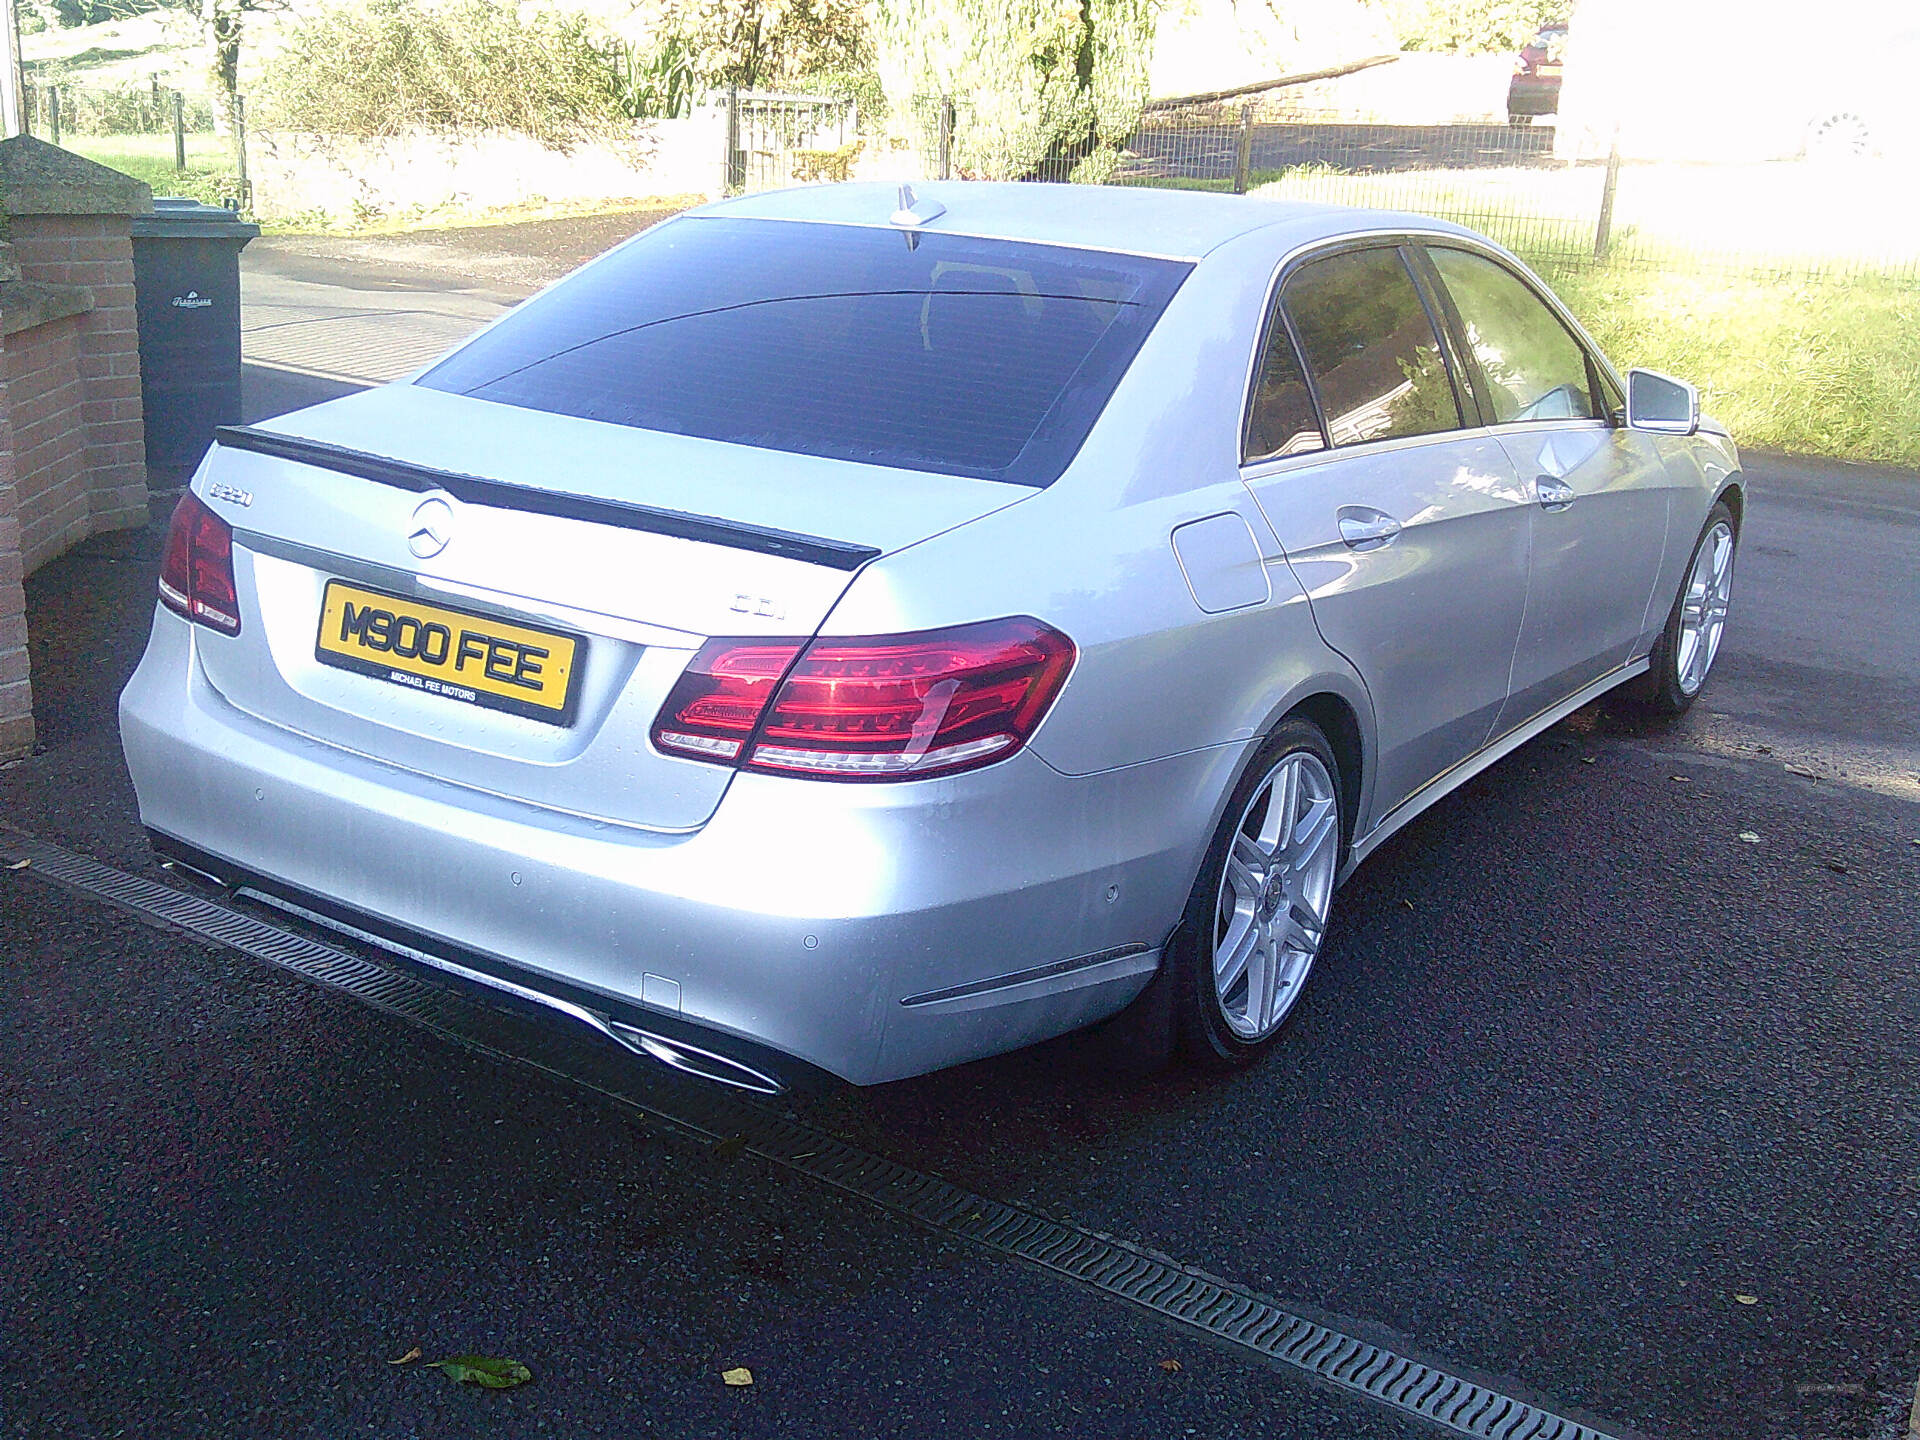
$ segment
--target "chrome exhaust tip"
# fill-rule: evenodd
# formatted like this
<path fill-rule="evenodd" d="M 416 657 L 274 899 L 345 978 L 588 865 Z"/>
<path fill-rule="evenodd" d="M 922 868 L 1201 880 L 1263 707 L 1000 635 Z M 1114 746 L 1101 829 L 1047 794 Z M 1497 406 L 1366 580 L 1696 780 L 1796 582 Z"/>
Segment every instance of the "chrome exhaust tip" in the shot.
<path fill-rule="evenodd" d="M 674 1070 L 692 1077 L 766 1096 L 782 1095 L 787 1087 L 784 1082 L 735 1059 L 644 1030 L 619 1020 L 609 1019 L 604 1024 L 605 1031 L 621 1044 Z"/>

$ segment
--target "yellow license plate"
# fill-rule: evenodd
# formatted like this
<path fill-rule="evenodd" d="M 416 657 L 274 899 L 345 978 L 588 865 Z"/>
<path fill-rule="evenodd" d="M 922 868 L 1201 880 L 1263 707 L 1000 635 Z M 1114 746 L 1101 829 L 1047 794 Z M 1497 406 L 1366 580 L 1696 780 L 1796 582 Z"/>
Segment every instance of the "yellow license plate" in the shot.
<path fill-rule="evenodd" d="M 565 726 L 573 721 L 575 679 L 586 642 L 581 638 L 330 580 L 325 589 L 315 652 L 319 661 L 428 693 Z"/>

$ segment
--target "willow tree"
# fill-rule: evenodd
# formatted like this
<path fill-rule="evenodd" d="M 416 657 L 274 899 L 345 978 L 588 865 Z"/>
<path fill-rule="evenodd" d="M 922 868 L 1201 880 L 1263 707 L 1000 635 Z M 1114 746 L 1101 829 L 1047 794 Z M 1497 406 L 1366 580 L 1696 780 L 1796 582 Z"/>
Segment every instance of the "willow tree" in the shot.
<path fill-rule="evenodd" d="M 1106 178 L 1143 112 L 1158 0 L 879 0 L 875 7 L 875 37 L 882 79 L 894 115 L 910 117 L 928 142 L 943 102 L 954 106 L 951 158 L 955 173 L 975 178 L 1014 179 L 1039 174 L 1095 180 Z"/>

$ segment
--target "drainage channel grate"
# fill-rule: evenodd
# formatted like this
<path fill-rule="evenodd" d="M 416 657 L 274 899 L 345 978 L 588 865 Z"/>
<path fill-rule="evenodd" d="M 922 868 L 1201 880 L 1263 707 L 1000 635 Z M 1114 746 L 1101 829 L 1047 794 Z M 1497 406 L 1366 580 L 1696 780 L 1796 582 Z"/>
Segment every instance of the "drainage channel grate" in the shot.
<path fill-rule="evenodd" d="M 584 1061 L 579 1048 L 558 1043 L 550 1025 L 534 1025 L 295 931 L 68 852 L 7 827 L 0 827 L 0 862 L 31 861 L 31 874 L 277 966 L 434 1029 L 473 1049 L 532 1066 L 676 1128 L 710 1139 L 739 1136 L 761 1157 L 952 1236 L 1025 1260 L 1344 1390 L 1475 1440 L 1618 1440 L 1623 1432 L 1568 1416 L 1437 1364 L 1359 1338 L 1228 1282 L 1109 1236 L 1072 1227 L 981 1196 L 858 1148 L 798 1121 L 716 1090 L 636 1070 L 634 1057 L 623 1052 Z"/>

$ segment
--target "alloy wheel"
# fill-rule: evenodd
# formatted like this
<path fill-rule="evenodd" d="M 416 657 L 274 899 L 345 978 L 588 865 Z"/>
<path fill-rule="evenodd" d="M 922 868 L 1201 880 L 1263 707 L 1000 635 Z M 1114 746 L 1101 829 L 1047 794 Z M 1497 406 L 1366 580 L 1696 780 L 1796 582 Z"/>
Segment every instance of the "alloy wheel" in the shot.
<path fill-rule="evenodd" d="M 1675 660 L 1675 677 L 1682 694 L 1691 697 L 1700 690 L 1717 654 L 1729 609 L 1735 544 L 1731 526 L 1722 520 L 1712 527 L 1698 549 L 1682 602 Z"/>
<path fill-rule="evenodd" d="M 1222 1018 L 1235 1038 L 1246 1043 L 1259 1043 L 1277 1030 L 1296 1002 L 1322 943 L 1329 914 L 1340 849 L 1340 818 L 1332 775 L 1316 754 L 1298 750 L 1281 758 L 1247 801 L 1228 848 L 1215 907 L 1213 959 L 1214 989 Z"/>

